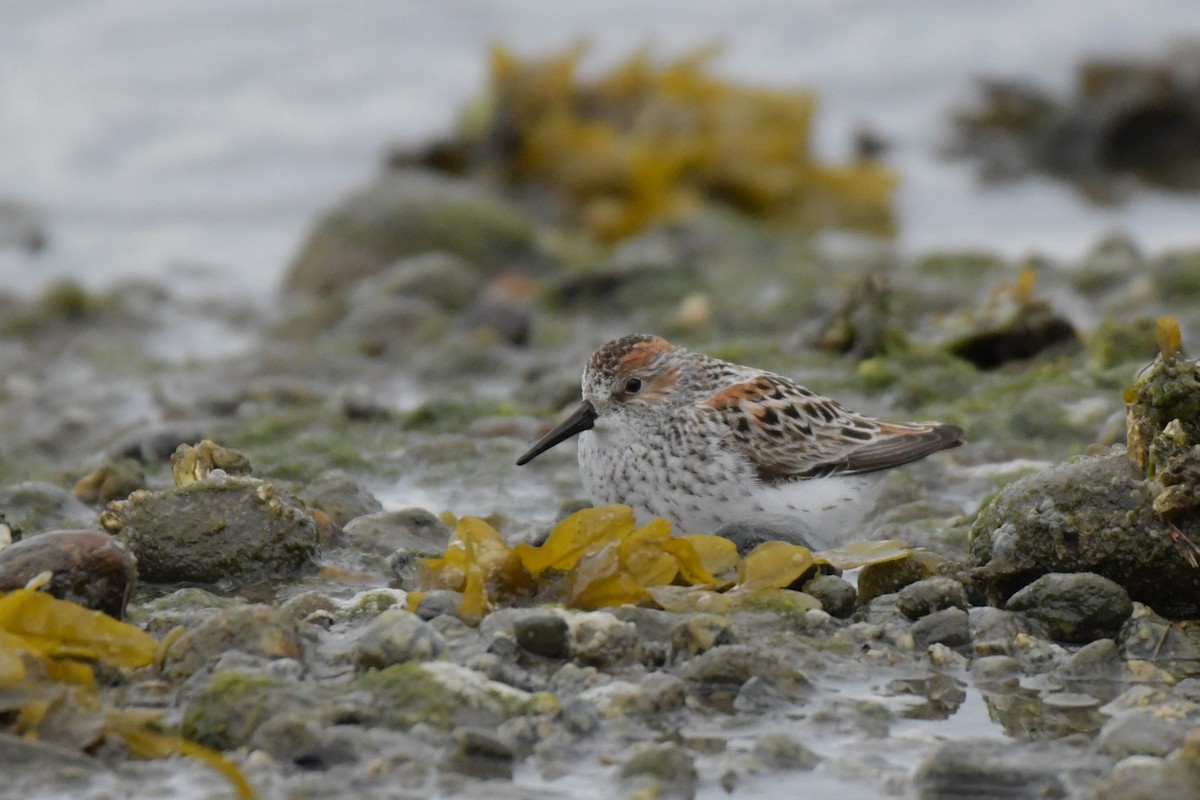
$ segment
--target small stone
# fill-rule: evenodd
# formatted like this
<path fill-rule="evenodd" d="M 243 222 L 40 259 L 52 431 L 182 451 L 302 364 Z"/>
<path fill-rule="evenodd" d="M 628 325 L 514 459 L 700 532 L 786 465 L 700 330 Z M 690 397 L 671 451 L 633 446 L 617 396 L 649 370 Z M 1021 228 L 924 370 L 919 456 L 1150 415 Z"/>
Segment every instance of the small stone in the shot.
<path fill-rule="evenodd" d="M 912 583 L 900 590 L 897 601 L 897 607 L 909 619 L 916 620 L 933 612 L 952 607 L 967 610 L 968 602 L 964 586 L 959 582 L 945 577 L 937 576 Z"/>
<path fill-rule="evenodd" d="M 311 507 L 324 511 L 338 527 L 343 527 L 351 520 L 361 516 L 377 513 L 383 511 L 383 506 L 375 496 L 361 486 L 345 470 L 333 469 L 322 473 L 298 493 L 298 497 Z"/>
<path fill-rule="evenodd" d="M 281 610 L 261 605 L 247 605 L 216 609 L 197 626 L 188 630 L 166 650 L 163 672 L 170 677 L 191 676 L 211 660 L 231 650 L 268 659 L 283 658 L 303 660 L 303 644 L 295 621 Z"/>
<path fill-rule="evenodd" d="M 33 578 L 43 572 L 52 572 L 51 581 L 43 588 L 54 597 L 76 603 L 84 607 L 101 611 L 117 619 L 123 618 L 127 602 L 137 580 L 136 561 L 126 548 L 111 536 L 95 531 L 55 531 L 29 537 L 0 550 L 0 592 L 22 588 Z"/>
<path fill-rule="evenodd" d="M 1087 678 L 1113 678 L 1119 675 L 1122 669 L 1123 663 L 1116 644 L 1112 639 L 1099 639 L 1086 645 L 1073 654 L 1061 668 L 1061 674 L 1065 677 L 1078 679 Z"/>
<path fill-rule="evenodd" d="M 568 621 L 571 632 L 571 642 L 570 651 L 574 660 L 580 663 L 602 668 L 626 661 L 637 661 L 640 654 L 640 641 L 635 624 L 622 621 L 609 612 L 588 612 L 571 615 Z"/>
<path fill-rule="evenodd" d="M 620 771 L 621 782 L 635 792 L 658 798 L 688 800 L 694 797 L 699 776 L 692 756 L 677 744 L 657 744 L 641 743 L 634 746 L 632 754 L 622 765 Z"/>
<path fill-rule="evenodd" d="M 785 733 L 769 733 L 760 736 L 754 745 L 753 752 L 764 765 L 771 769 L 783 770 L 788 769 L 807 771 L 814 769 L 822 758 L 793 737 Z"/>
<path fill-rule="evenodd" d="M 727 617 L 713 614 L 697 613 L 688 615 L 673 628 L 671 635 L 671 651 L 673 656 L 692 656 L 706 652 L 717 646 L 731 643 L 734 639 L 731 623 Z"/>
<path fill-rule="evenodd" d="M 967 612 L 959 608 L 946 608 L 924 616 L 912 625 L 912 635 L 917 645 L 923 648 L 936 643 L 956 648 L 970 643 L 970 637 Z"/>
<path fill-rule="evenodd" d="M 866 565 L 859 573 L 858 584 L 859 602 L 865 604 L 879 596 L 898 592 L 905 587 L 915 582 L 943 574 L 952 574 L 956 569 L 955 563 L 943 556 L 927 551 L 913 551 L 907 558 Z"/>
<path fill-rule="evenodd" d="M 388 511 L 357 516 L 345 524 L 343 532 L 348 546 L 354 549 L 384 556 L 388 556 L 402 549 L 410 557 L 442 554 L 448 545 L 452 532 L 437 516 L 422 508 L 408 508 L 395 511 Z"/>
<path fill-rule="evenodd" d="M 382 669 L 395 664 L 416 660 L 424 661 L 438 658 L 445 651 L 445 640 L 439 633 L 413 613 L 394 608 L 383 611 L 369 624 L 360 636 L 354 647 L 354 661 L 356 669 L 363 671 L 369 669 Z"/>
<path fill-rule="evenodd" d="M 1074 643 L 1086 643 L 1102 638 L 1114 638 L 1120 627 L 1131 615 L 1133 608 L 1128 593 L 1120 585 L 1109 579 L 1093 573 L 1051 573 L 1042 576 L 1012 596 L 1005 606 L 1007 610 L 1019 612 L 1044 624 L 1051 638 L 1060 641 Z"/>
<path fill-rule="evenodd" d="M 600 723 L 600 716 L 593 705 L 584 699 L 575 696 L 566 698 L 561 705 L 559 712 L 559 718 L 566 729 L 570 732 L 577 735 L 587 735 L 596 730 Z"/>
<path fill-rule="evenodd" d="M 977 658 L 971 663 L 971 672 L 976 684 L 1017 684 L 1022 673 L 1020 662 L 1012 656 L 994 655 Z"/>
<path fill-rule="evenodd" d="M 739 555 L 745 555 L 759 545 L 768 541 L 781 541 L 806 547 L 812 550 L 828 549 L 827 545 L 817 533 L 801 518 L 788 515 L 762 515 L 745 520 L 728 523 L 719 527 L 714 533 L 735 543 Z"/>
<path fill-rule="evenodd" d="M 1162 713 L 1167 709 L 1135 708 L 1121 712 L 1106 722 L 1097 737 L 1097 743 L 1102 750 L 1116 758 L 1123 758 L 1134 755 L 1165 757 L 1183 744 L 1190 727 L 1185 718 Z"/>
<path fill-rule="evenodd" d="M 416 610 L 416 614 L 420 619 L 428 621 L 441 616 L 449 616 L 456 617 L 463 601 L 463 593 L 450 590 L 431 590 L 423 596 Z"/>
<path fill-rule="evenodd" d="M 560 616 L 547 612 L 538 612 L 514 620 L 513 628 L 516 642 L 524 650 L 539 656 L 554 659 L 566 659 L 570 657 L 570 629 L 568 623 Z"/>
<path fill-rule="evenodd" d="M 498 779 L 511 780 L 515 758 L 514 748 L 491 731 L 478 728 L 460 728 L 454 732 L 452 749 L 443 762 L 443 767 L 483 780 Z"/>
<path fill-rule="evenodd" d="M 838 576 L 830 575 L 820 575 L 806 582 L 803 588 L 805 592 L 817 598 L 822 604 L 822 609 L 827 613 L 836 618 L 843 619 L 847 618 L 856 610 L 858 599 L 858 593 L 854 586 Z"/>

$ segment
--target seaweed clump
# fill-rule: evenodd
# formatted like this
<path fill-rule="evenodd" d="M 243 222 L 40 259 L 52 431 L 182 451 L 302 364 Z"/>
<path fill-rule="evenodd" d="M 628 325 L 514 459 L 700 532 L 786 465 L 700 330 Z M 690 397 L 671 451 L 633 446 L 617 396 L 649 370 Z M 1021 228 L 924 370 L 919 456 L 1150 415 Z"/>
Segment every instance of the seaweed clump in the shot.
<path fill-rule="evenodd" d="M 454 173 L 482 172 L 535 195 L 548 195 L 564 201 L 572 221 L 601 241 L 614 241 L 707 202 L 721 203 L 751 215 L 812 231 L 834 228 L 891 236 L 895 227 L 890 201 L 897 178 L 867 154 L 842 167 L 821 163 L 810 154 L 810 129 L 816 101 L 810 91 L 751 88 L 716 79 L 705 69 L 713 50 L 699 51 L 660 67 L 643 50 L 593 81 L 580 80 L 576 73 L 584 48 L 578 46 L 543 60 L 522 60 L 499 45 L 490 52 L 490 91 L 468 116 L 458 140 L 435 143 L 415 160 Z M 412 156 L 399 155 L 392 160 L 401 166 L 414 160 Z"/>
<path fill-rule="evenodd" d="M 627 604 L 657 607 L 676 612 L 693 611 L 724 613 L 737 606 L 769 604 L 805 608 L 821 607 L 815 597 L 790 589 L 823 565 L 845 569 L 907 557 L 911 552 L 899 542 L 887 541 L 861 543 L 817 554 L 804 546 L 769 540 L 739 559 L 735 543 L 722 537 L 701 534 L 673 537 L 670 522 L 657 518 L 638 528 L 631 508 L 621 504 L 581 510 L 561 521 L 541 546 L 521 544 L 511 548 L 485 520 L 468 516 L 455 522 L 456 532 L 442 558 L 422 560 L 419 591 L 409 594 L 410 609 L 415 610 L 427 590 L 448 589 L 464 594 L 458 613 L 464 620 L 477 622 L 493 608 L 504 605 L 552 602 L 586 610 Z"/>
<path fill-rule="evenodd" d="M 5 736 L 36 738 L 88 752 L 110 739 L 121 741 L 130 755 L 142 758 L 159 758 L 181 754 L 200 760 L 225 776 L 232 784 L 239 800 L 252 800 L 256 795 L 239 769 L 215 751 L 157 729 L 155 714 L 107 707 L 97 694 L 93 664 L 97 662 L 121 669 L 149 666 L 157 658 L 159 647 L 155 638 L 133 626 L 37 590 L 51 579 L 49 571 L 30 582 L 29 587 L 0 594 L 0 747 Z"/>

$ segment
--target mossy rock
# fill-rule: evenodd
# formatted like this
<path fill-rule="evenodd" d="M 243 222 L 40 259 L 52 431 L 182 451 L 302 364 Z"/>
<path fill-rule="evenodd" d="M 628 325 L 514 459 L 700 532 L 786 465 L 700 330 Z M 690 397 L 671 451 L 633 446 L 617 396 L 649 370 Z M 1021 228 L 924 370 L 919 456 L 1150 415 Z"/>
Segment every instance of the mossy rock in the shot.
<path fill-rule="evenodd" d="M 348 198 L 319 221 L 288 270 L 284 289 L 305 294 L 326 294 L 342 290 L 364 277 L 378 273 L 400 258 L 435 251 L 458 255 L 475 266 L 500 269 L 541 264 L 531 227 L 523 217 L 498 198 L 473 183 L 418 170 L 398 170 L 385 173 L 368 186 Z"/>
<path fill-rule="evenodd" d="M 1200 610 L 1200 570 L 1190 565 L 1179 547 L 1176 532 L 1153 513 L 1151 493 L 1145 482 L 1135 477 L 1122 450 L 1099 457 L 1090 457 L 1046 469 L 1010 484 L 981 511 L 972 529 L 971 556 L 979 566 L 973 578 L 986 589 L 990 601 L 999 604 L 1041 575 L 1056 572 L 1094 572 L 1121 584 L 1131 597 L 1168 616 L 1195 616 Z"/>

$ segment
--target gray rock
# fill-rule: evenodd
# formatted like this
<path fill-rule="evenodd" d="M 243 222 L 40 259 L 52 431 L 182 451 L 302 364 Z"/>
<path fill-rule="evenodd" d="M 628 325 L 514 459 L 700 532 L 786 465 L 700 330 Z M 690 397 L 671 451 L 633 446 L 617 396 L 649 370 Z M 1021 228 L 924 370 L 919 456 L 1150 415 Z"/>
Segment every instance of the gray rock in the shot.
<path fill-rule="evenodd" d="M 1135 755 L 1165 757 L 1182 745 L 1192 725 L 1184 718 L 1164 714 L 1161 709 L 1145 708 L 1133 708 L 1119 713 L 1105 723 L 1097 737 L 1097 743 L 1101 750 L 1119 759 Z"/>
<path fill-rule="evenodd" d="M 446 643 L 442 636 L 427 623 L 414 614 L 394 608 L 383 611 L 365 629 L 354 646 L 354 663 L 357 670 L 382 669 L 392 665 L 415 660 L 428 660 L 437 658 L 445 651 Z"/>
<path fill-rule="evenodd" d="M 1058 755 L 1040 751 L 1035 747 L 988 740 L 966 740 L 946 743 L 925 758 L 912 780 L 919 800 L 957 800 L 970 797 L 991 800 L 1026 798 L 1066 797 L 1068 793 L 1059 776 L 1062 765 Z"/>
<path fill-rule="evenodd" d="M 761 515 L 742 521 L 732 522 L 721 526 L 713 533 L 734 542 L 737 547 L 739 555 L 744 555 L 760 544 L 769 541 L 782 541 L 803 546 L 813 550 L 829 549 L 827 543 L 801 518 L 788 515 Z"/>
<path fill-rule="evenodd" d="M 199 624 L 185 632 L 165 651 L 163 671 L 168 677 L 190 676 L 200 670 L 209 662 L 228 652 L 238 652 L 267 659 L 284 658 L 302 660 L 304 648 L 295 620 L 281 610 L 262 605 L 245 605 L 215 609 Z"/>
<path fill-rule="evenodd" d="M 915 620 L 936 611 L 952 607 L 965 610 L 969 607 L 965 590 L 960 582 L 944 577 L 939 576 L 915 582 L 901 589 L 897 601 L 897 607 L 907 618 Z"/>
<path fill-rule="evenodd" d="M 350 304 L 355 305 L 372 296 L 409 296 L 425 299 L 446 310 L 461 310 L 471 303 L 483 287 L 479 271 L 459 256 L 449 252 L 431 251 L 403 258 L 393 263 L 377 275 L 366 279 L 359 283 L 352 292 Z"/>
<path fill-rule="evenodd" d="M 1022 673 L 1020 662 L 1011 656 L 999 655 L 992 655 L 976 658 L 971 665 L 971 674 L 976 684 L 1017 684 Z"/>
<path fill-rule="evenodd" d="M 994 604 L 1001 604 L 1036 576 L 1049 573 L 1096 573 L 1117 582 L 1135 599 L 1171 616 L 1194 616 L 1200 609 L 1200 573 L 1180 557 L 1171 528 L 1154 513 L 1148 484 L 1133 475 L 1124 451 L 1116 450 L 1103 456 L 1083 458 L 1044 470 L 1010 484 L 980 512 L 971 532 L 971 555 L 982 567 L 973 575 Z"/>
<path fill-rule="evenodd" d="M 235 477 L 219 478 L 215 476 L 167 491 L 135 491 L 127 500 L 110 503 L 98 518 L 99 526 L 121 538 L 138 559 L 139 576 L 146 582 L 245 583 L 272 577 L 285 577 L 316 568 L 313 562 L 319 544 L 317 528 L 310 515 L 290 498 L 276 493 L 272 485 L 253 478 Z"/>
<path fill-rule="evenodd" d="M 90 526 L 94 517 L 94 512 L 64 489 L 49 483 L 41 482 L 27 482 L 0 487 L 0 511 L 3 515 L 3 521 L 10 529 L 15 539 L 52 530 L 86 528 Z"/>
<path fill-rule="evenodd" d="M 814 769 L 821 760 L 819 756 L 795 738 L 785 733 L 765 733 L 754 742 L 753 753 L 764 765 L 771 769 L 808 771 Z"/>
<path fill-rule="evenodd" d="M 492 731 L 480 728 L 468 727 L 454 731 L 452 748 L 443 761 L 442 767 L 482 780 L 497 779 L 511 780 L 515 758 L 515 753 L 513 747 Z"/>
<path fill-rule="evenodd" d="M 955 607 L 933 612 L 923 617 L 912 625 L 912 634 L 918 646 L 926 647 L 932 644 L 943 644 L 949 647 L 959 647 L 970 643 L 970 636 L 967 611 Z"/>
<path fill-rule="evenodd" d="M 337 526 L 343 527 L 350 521 L 361 516 L 383 511 L 383 505 L 368 491 L 362 487 L 344 470 L 335 469 L 323 472 L 299 492 L 298 497 L 312 507 L 317 508 L 326 513 Z"/>
<path fill-rule="evenodd" d="M 841 619 L 849 617 L 857 609 L 858 595 L 855 587 L 838 576 L 830 575 L 820 575 L 810 580 L 804 584 L 803 590 L 821 601 L 823 610 L 832 616 Z"/>
<path fill-rule="evenodd" d="M 677 623 L 671 633 L 671 652 L 674 657 L 690 657 L 707 651 L 718 646 L 732 643 L 734 639 L 733 629 L 728 617 L 721 615 L 697 613 L 687 615 Z"/>
<path fill-rule="evenodd" d="M 371 513 L 353 518 L 344 527 L 345 540 L 348 546 L 358 550 L 384 556 L 388 556 L 401 550 L 413 557 L 441 555 L 448 545 L 452 531 L 431 512 L 420 508 L 409 508 L 401 510 Z"/>
<path fill-rule="evenodd" d="M 1012 596 L 1006 605 L 1007 610 L 1020 612 L 1044 624 L 1051 638 L 1063 642 L 1086 643 L 1097 639 L 1115 637 L 1120 627 L 1132 614 L 1132 604 L 1126 590 L 1112 580 L 1093 573 L 1052 573 L 1041 577 Z"/>
<path fill-rule="evenodd" d="M 340 290 L 366 276 L 376 274 L 400 258 L 431 252 L 452 253 L 479 267 L 507 269 L 515 265 L 527 266 L 540 263 L 529 224 L 502 200 L 491 195 L 478 184 L 420 170 L 407 169 L 385 172 L 367 187 L 350 196 L 318 222 L 289 269 L 284 285 L 287 290 L 307 294 L 325 294 Z"/>
<path fill-rule="evenodd" d="M 699 776 L 692 756 L 677 744 L 659 744 L 641 743 L 632 747 L 632 753 L 621 766 L 619 778 L 630 794 L 637 793 L 647 796 L 678 800 L 690 800 L 694 797 Z"/>
<path fill-rule="evenodd" d="M 428 621 L 443 616 L 457 617 L 458 611 L 463 600 L 463 593 L 450 590 L 431 590 L 422 598 L 415 613 L 420 619 Z"/>
<path fill-rule="evenodd" d="M 1059 670 L 1064 677 L 1079 679 L 1115 678 L 1120 674 L 1123 664 L 1115 642 L 1106 638 L 1091 642 L 1074 653 Z"/>

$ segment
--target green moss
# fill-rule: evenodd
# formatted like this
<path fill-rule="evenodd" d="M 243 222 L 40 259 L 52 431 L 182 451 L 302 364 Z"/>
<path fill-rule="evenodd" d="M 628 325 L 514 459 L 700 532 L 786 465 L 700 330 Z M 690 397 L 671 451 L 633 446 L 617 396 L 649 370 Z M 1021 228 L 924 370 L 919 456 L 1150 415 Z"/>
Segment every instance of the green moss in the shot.
<path fill-rule="evenodd" d="M 382 670 L 370 670 L 362 674 L 356 681 L 357 685 L 373 694 L 380 701 L 375 705 L 381 716 L 381 722 L 389 727 L 407 729 L 419 723 L 424 723 L 443 730 L 449 730 L 454 726 L 455 714 L 459 704 L 458 699 L 451 695 L 417 662 L 406 662 L 388 667 Z"/>
<path fill-rule="evenodd" d="M 181 730 L 185 737 L 217 750 L 229 750 L 248 743 L 255 730 L 268 720 L 279 703 L 281 694 L 286 685 L 283 681 L 272 677 L 234 672 L 217 672 L 190 703 L 185 713 Z"/>

